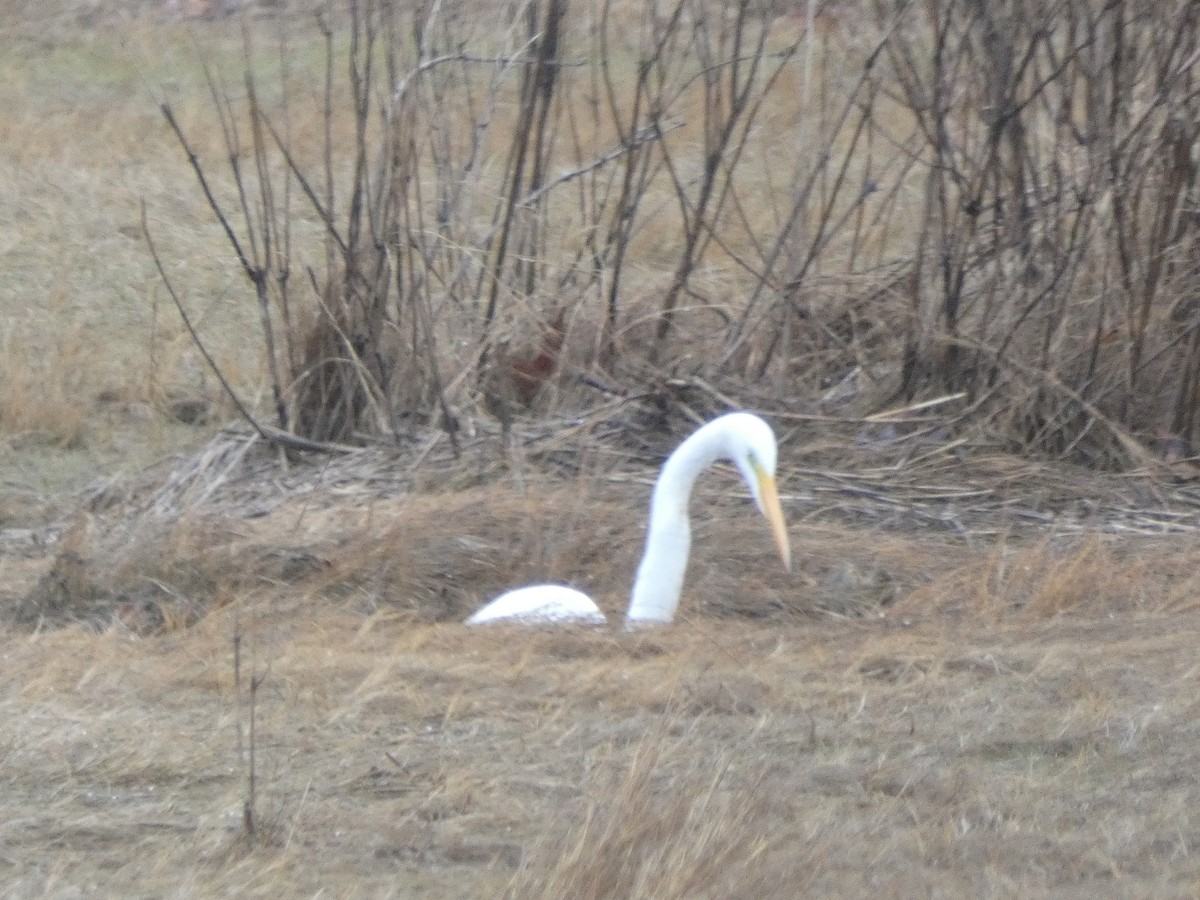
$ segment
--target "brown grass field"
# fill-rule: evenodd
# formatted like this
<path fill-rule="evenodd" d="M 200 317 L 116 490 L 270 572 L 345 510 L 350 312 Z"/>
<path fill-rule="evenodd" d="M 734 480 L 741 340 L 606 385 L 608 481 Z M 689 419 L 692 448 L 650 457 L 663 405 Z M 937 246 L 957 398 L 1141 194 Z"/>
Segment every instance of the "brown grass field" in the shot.
<path fill-rule="evenodd" d="M 373 450 L 286 468 L 274 454 L 213 429 L 228 413 L 167 302 L 139 232 L 141 202 L 223 365 L 241 386 L 261 382 L 248 333 L 254 310 L 223 302 L 241 283 L 154 104 L 160 90 L 172 96 L 184 120 L 201 128 L 205 102 L 190 40 L 236 48 L 238 25 L 227 20 L 183 22 L 149 4 L 0 3 L 0 178 L 0 255 L 0 462 L 0 895 L 16 897 L 1063 897 L 1200 897 L 1200 528 L 1193 489 L 1155 477 L 1104 476 L 1001 456 L 942 453 L 904 472 L 790 421 L 779 474 L 797 568 L 784 573 L 763 526 L 729 471 L 707 477 L 693 502 L 694 552 L 679 623 L 647 633 L 463 628 L 461 619 L 499 589 L 541 578 L 573 581 L 619 621 L 638 554 L 654 457 L 597 461 L 583 435 L 560 438 L 578 465 L 566 476 L 540 459 L 475 457 L 449 466 L 437 441 L 399 455 Z M 188 401 L 211 405 L 213 425 L 179 421 Z"/>

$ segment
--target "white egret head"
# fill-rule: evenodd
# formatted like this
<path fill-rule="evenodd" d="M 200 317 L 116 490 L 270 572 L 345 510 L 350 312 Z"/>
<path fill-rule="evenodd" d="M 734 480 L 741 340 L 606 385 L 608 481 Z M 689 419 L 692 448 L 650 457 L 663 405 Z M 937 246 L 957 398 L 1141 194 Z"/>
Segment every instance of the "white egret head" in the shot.
<path fill-rule="evenodd" d="M 727 452 L 748 486 L 757 506 L 769 523 L 780 555 L 787 569 L 791 569 L 790 545 L 775 479 L 777 460 L 777 444 L 773 431 L 767 423 L 756 416 L 748 414 L 735 414 L 725 418 L 735 419 L 727 433 Z"/>

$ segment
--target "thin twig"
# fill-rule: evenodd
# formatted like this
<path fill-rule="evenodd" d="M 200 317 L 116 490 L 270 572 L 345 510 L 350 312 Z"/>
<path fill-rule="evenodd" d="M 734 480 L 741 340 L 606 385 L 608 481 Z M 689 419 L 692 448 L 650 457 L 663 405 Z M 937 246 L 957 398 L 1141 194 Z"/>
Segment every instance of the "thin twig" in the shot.
<path fill-rule="evenodd" d="M 156 268 L 178 311 L 185 326 L 195 345 L 241 415 L 264 440 L 271 440 L 270 436 L 241 400 L 226 378 L 195 329 L 165 269 L 152 237 L 148 224 L 146 202 L 141 200 L 141 229 Z"/>

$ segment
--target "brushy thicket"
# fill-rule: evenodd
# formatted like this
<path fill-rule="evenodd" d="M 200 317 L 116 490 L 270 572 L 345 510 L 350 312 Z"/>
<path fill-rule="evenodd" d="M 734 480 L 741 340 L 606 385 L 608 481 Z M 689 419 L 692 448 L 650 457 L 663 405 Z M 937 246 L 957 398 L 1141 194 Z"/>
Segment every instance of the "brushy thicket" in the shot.
<path fill-rule="evenodd" d="M 328 7 L 308 22 L 325 37 L 324 73 L 300 70 L 282 45 L 280 79 L 234 93 L 213 78 L 214 110 L 228 149 L 226 164 L 193 156 L 194 168 L 238 255 L 258 304 L 274 399 L 271 426 L 312 440 L 344 442 L 434 424 L 454 437 L 481 420 L 585 410 L 618 396 L 669 397 L 688 384 L 767 410 L 858 417 L 891 405 L 941 398 L 944 423 L 969 436 L 1110 468 L 1129 465 L 1155 436 L 1194 437 L 1200 396 L 1197 156 L 1200 7 L 1188 0 L 1156 2 L 930 0 L 924 3 L 772 3 L 765 0 L 557 0 L 389 3 L 364 1 Z M 190 136 L 163 107 L 189 154 Z"/>

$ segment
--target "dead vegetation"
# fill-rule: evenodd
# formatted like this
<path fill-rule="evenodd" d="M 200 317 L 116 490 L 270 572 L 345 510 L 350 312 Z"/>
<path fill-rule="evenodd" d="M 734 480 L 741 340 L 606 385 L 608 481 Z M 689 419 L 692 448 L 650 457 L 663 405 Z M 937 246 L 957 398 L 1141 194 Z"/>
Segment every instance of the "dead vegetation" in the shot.
<path fill-rule="evenodd" d="M 623 404 L 589 420 L 510 431 L 507 452 L 497 454 L 495 434 L 452 445 L 440 429 L 426 429 L 406 449 L 371 447 L 284 464 L 278 451 L 252 433 L 224 432 L 182 465 L 165 466 L 92 492 L 80 512 L 45 530 L 40 539 L 54 560 L 34 587 L 21 595 L 9 620 L 29 627 L 84 621 L 146 633 L 188 625 L 245 592 L 299 591 L 314 603 L 351 601 L 366 613 L 385 608 L 421 622 L 461 621 L 485 598 L 517 583 L 541 580 L 567 581 L 595 594 L 610 613 L 620 613 L 640 554 L 648 500 L 659 460 L 693 424 L 678 420 L 665 432 L 643 405 Z M 1155 470 L 1140 476 L 1097 476 L 1002 456 L 966 455 L 958 445 L 890 442 L 831 450 L 825 440 L 804 447 L 794 440 L 784 448 L 779 485 L 790 519 L 804 529 L 801 571 L 791 576 L 770 561 L 770 545 L 733 481 L 713 477 L 698 487 L 696 541 L 718 553 L 696 552 L 690 571 L 705 616 L 804 620 L 816 613 L 871 618 L 900 601 L 1005 618 L 1021 609 L 1050 615 L 1083 605 L 1112 612 L 1187 604 L 1197 584 L 1186 563 L 1143 562 L 1138 554 L 1200 534 L 1200 496 L 1190 484 L 1165 484 Z M 868 549 L 846 535 L 856 528 L 874 536 Z"/>
<path fill-rule="evenodd" d="M 26 896 L 60 896 L 76 888 L 108 892 L 129 887 L 167 895 L 316 893 L 392 896 L 722 896 L 744 888 L 758 896 L 965 893 L 975 896 L 1048 895 L 1180 896 L 1195 880 L 1196 665 L 1186 627 L 1195 613 L 1072 614 L 994 623 L 921 614 L 909 620 L 690 623 L 655 635 L 502 633 L 415 623 L 384 610 L 372 615 L 288 603 L 283 596 L 270 609 L 250 600 L 208 617 L 196 628 L 148 640 L 69 629 L 5 640 L 4 696 L 5 878 Z M 260 841 L 242 837 L 243 770 L 237 752 L 230 636 L 239 620 L 266 677 L 259 701 Z"/>
<path fill-rule="evenodd" d="M 866 415 L 901 401 L 942 400 L 946 427 L 963 436 L 1111 470 L 1144 466 L 1157 435 L 1192 441 L 1197 323 L 1184 299 L 1194 288 L 1196 145 L 1192 119 L 1198 29 L 1192 5 L 1068 2 L 1049 9 L 953 2 L 922 6 L 814 4 L 803 13 L 747 0 L 712 6 L 681 0 L 645 8 L 610 0 L 574 8 L 564 0 L 549 0 L 462 18 L 449 7 L 360 2 L 331 6 L 317 22 L 322 56 L 317 72 L 291 68 L 289 50 L 304 28 L 282 25 L 273 82 L 263 81 L 263 44 L 247 37 L 240 90 L 209 68 L 211 138 L 185 127 L 169 101 L 161 107 L 249 289 L 270 395 L 244 417 L 308 439 L 345 443 L 401 435 L 428 423 L 457 441 L 482 414 L 502 421 L 589 409 L 670 379 L 701 379 L 742 403 L 786 413 Z M 161 258 L 161 275 L 181 313 L 187 308 Z"/>
<path fill-rule="evenodd" d="M 466 630 L 458 622 L 491 592 L 529 579 L 566 579 L 592 590 L 610 614 L 624 606 L 653 468 L 632 449 L 638 432 L 625 414 L 581 428 L 530 429 L 500 458 L 486 436 L 454 453 L 436 428 L 402 454 L 375 447 L 289 466 L 252 434 L 225 434 L 187 461 L 98 493 L 57 545 L 55 559 L 4 638 L 5 696 L 6 877 L 25 894 L 53 896 L 75 889 L 257 894 L 329 892 L 389 896 L 848 896 L 926 893 L 1171 895 L 1184 892 L 1198 874 L 1189 809 L 1197 799 L 1195 667 L 1188 626 L 1197 616 L 1196 513 L 1187 487 L 1051 469 L 1006 458 L 962 460 L 952 447 L 906 459 L 906 446 L 861 447 L 835 460 L 819 442 L 808 459 L 790 443 L 782 485 L 801 567 L 796 577 L 782 572 L 734 479 L 709 478 L 695 500 L 696 548 L 680 623 L 660 632 Z M 255 799 L 248 799 L 248 683 L 254 682 Z"/>
<path fill-rule="evenodd" d="M 1197 886 L 1198 506 L 1191 456 L 1196 386 L 1194 292 L 1196 23 L 1188 3 L 842 5 L 543 3 L 522 6 L 347 4 L 248 3 L 251 44 L 223 4 L 84 3 L 0 4 L 10 103 L 0 127 L 0 247 L 5 259 L 0 411 L 6 478 L 0 500 L 0 786 L 0 874 L 13 895 L 569 897 L 1190 896 Z M 695 550 L 678 625 L 648 634 L 466 630 L 458 622 L 494 592 L 526 581 L 561 580 L 586 588 L 611 615 L 625 607 L 656 463 L 695 422 L 736 404 L 764 410 L 785 439 L 780 475 L 799 571 L 784 573 L 735 478 L 708 477 L 695 497 Z M 153 102 L 165 102 L 212 183 L 216 222 Z M 192 429 L 236 414 L 224 391 L 244 402 L 262 433 L 225 428 L 201 443 Z M 168 281 L 195 332 L 176 321 Z M 183 441 L 188 451 L 142 468 Z"/>

